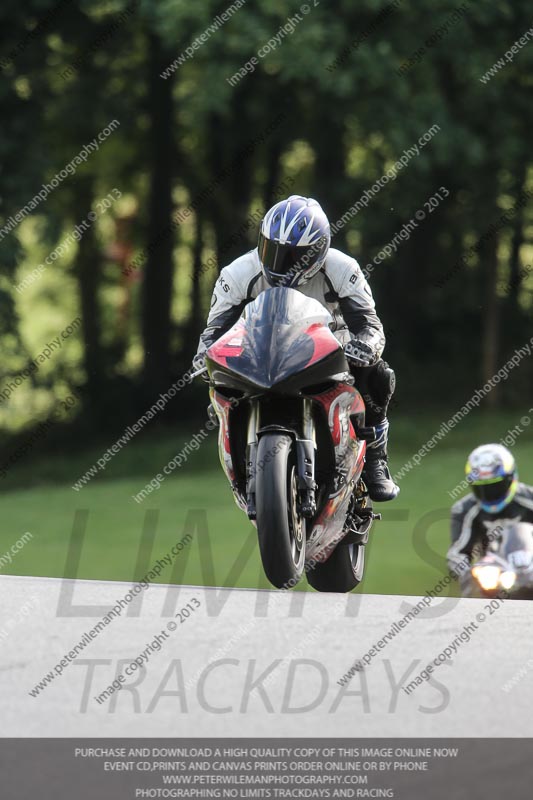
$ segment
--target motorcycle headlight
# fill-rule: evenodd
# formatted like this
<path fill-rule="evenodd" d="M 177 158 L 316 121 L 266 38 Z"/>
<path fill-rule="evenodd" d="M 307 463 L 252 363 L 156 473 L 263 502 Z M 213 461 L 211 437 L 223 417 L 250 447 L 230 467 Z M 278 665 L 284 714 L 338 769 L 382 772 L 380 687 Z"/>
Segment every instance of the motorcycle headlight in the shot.
<path fill-rule="evenodd" d="M 501 571 L 500 567 L 491 565 L 479 565 L 472 568 L 472 576 L 475 578 L 483 590 L 489 591 L 497 588 L 500 582 L 500 577 Z"/>
<path fill-rule="evenodd" d="M 511 589 L 514 585 L 517 577 L 515 572 L 511 571 L 504 571 L 501 575 L 499 580 L 500 584 L 503 589 L 507 590 Z"/>

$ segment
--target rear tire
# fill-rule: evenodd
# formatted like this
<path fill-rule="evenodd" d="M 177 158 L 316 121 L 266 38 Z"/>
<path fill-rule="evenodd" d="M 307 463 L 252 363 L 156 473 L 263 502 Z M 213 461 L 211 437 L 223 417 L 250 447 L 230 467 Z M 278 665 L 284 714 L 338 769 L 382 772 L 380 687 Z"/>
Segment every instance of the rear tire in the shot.
<path fill-rule="evenodd" d="M 364 564 L 364 545 L 347 545 L 339 544 L 326 562 L 316 564 L 313 568 L 309 569 L 306 574 L 309 583 L 316 591 L 327 592 L 344 593 L 349 592 L 357 586 L 363 578 Z"/>
<path fill-rule="evenodd" d="M 268 433 L 260 438 L 257 450 L 257 464 L 256 479 L 256 520 L 261 558 L 265 573 L 269 581 L 277 588 L 292 588 L 300 579 L 304 570 L 306 535 L 305 520 L 298 512 L 298 478 L 296 452 L 292 438 L 288 434 L 276 433 Z"/>

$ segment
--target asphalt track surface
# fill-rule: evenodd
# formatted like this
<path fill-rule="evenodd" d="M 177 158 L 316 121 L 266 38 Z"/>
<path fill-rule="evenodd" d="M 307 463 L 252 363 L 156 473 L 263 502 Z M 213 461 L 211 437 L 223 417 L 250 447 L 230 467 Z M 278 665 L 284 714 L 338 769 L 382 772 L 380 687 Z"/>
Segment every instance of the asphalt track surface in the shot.
<path fill-rule="evenodd" d="M 154 585 L 145 590 L 93 638 L 70 664 L 34 697 L 29 693 L 132 586 L 126 583 L 1 576 L 0 581 L 0 711 L 2 737 L 138 736 L 409 737 L 533 737 L 533 648 L 531 631 L 532 605 L 524 601 L 506 601 L 491 612 L 483 600 L 440 599 L 402 628 L 345 687 L 336 682 L 409 611 L 420 598 L 370 595 L 328 595 Z M 477 626 L 470 638 L 422 684 L 407 695 L 402 688 L 475 621 Z M 149 661 L 100 704 L 96 699 L 158 635 L 162 648 L 148 653 Z M 177 618 L 174 613 L 188 607 L 189 613 Z M 506 692 L 503 687 L 512 679 L 516 683 Z"/>

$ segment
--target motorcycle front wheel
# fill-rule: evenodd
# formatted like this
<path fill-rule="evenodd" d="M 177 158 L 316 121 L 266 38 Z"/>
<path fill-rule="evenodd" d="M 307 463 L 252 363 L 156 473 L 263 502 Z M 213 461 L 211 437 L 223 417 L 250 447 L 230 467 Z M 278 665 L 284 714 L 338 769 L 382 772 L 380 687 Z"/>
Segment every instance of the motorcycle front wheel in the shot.
<path fill-rule="evenodd" d="M 291 588 L 301 579 L 305 562 L 306 529 L 305 520 L 298 511 L 298 476 L 296 450 L 292 438 L 286 434 L 274 432 L 263 435 L 260 439 L 257 450 L 256 477 L 256 520 L 260 553 L 264 571 L 269 581 L 277 588 Z"/>

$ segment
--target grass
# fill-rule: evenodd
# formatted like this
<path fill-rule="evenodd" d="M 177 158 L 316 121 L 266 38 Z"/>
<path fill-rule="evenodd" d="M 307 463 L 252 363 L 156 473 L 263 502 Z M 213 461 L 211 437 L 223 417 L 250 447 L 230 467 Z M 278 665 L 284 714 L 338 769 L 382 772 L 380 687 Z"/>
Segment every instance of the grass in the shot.
<path fill-rule="evenodd" d="M 2 571 L 7 574 L 72 577 L 131 581 L 139 578 L 190 530 L 195 536 L 175 561 L 175 572 L 165 569 L 158 580 L 164 582 L 268 588 L 261 566 L 253 527 L 236 505 L 219 465 L 214 433 L 191 455 L 187 464 L 178 470 L 140 505 L 132 498 L 179 451 L 191 433 L 158 430 L 144 433 L 124 448 L 101 473 L 79 492 L 70 488 L 112 442 L 105 441 L 72 456 L 50 454 L 28 457 L 2 481 L 2 527 L 0 557 L 28 530 L 34 536 Z M 520 414 L 485 415 L 474 411 L 424 458 L 421 464 L 403 478 L 398 500 L 378 507 L 384 518 L 375 525 L 368 549 L 367 572 L 359 591 L 388 594 L 423 594 L 435 585 L 445 573 L 445 558 L 449 537 L 449 510 L 452 500 L 448 494 L 463 477 L 464 462 L 470 449 L 485 441 L 497 441 L 519 422 Z M 443 417 L 435 415 L 393 420 L 391 467 L 394 473 L 439 428 Z M 533 437 L 527 427 L 512 448 L 520 468 L 520 480 L 533 483 Z M 86 511 L 86 529 L 78 523 L 78 541 L 82 548 L 78 566 L 72 565 L 74 520 L 84 518 Z M 304 580 L 299 589 L 308 588 Z"/>

